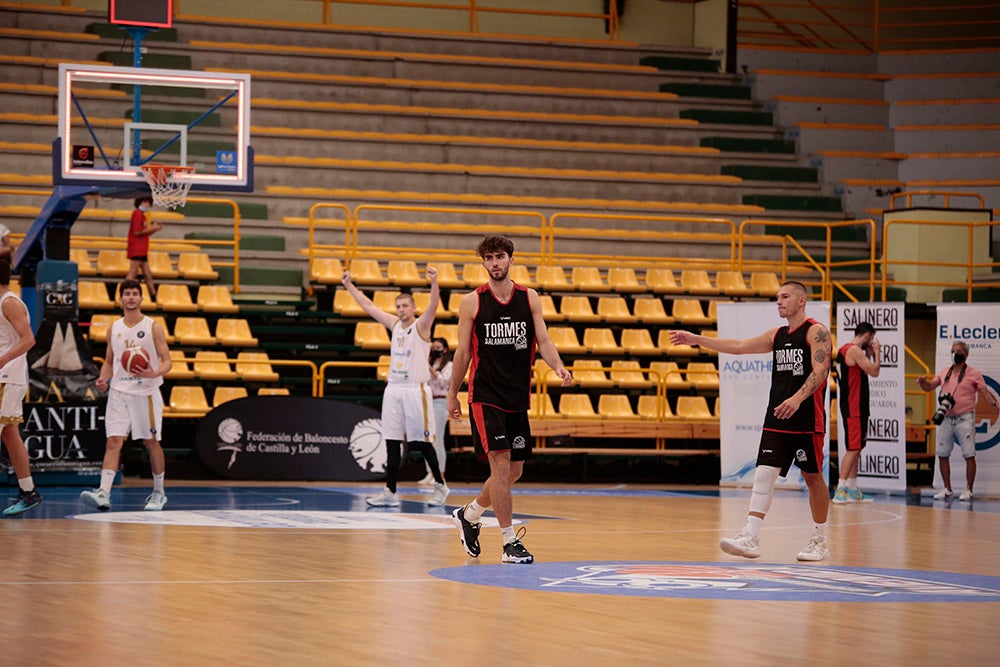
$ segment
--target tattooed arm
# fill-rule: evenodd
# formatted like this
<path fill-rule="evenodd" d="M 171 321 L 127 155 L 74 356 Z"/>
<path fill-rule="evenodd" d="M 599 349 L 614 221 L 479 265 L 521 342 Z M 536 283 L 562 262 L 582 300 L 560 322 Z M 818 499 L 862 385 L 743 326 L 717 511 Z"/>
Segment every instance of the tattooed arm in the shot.
<path fill-rule="evenodd" d="M 798 391 L 775 408 L 774 415 L 780 419 L 790 418 L 797 410 L 800 404 L 826 383 L 829 377 L 832 357 L 831 337 L 828 330 L 821 324 L 816 324 L 811 327 L 807 335 L 807 339 L 812 357 L 812 371 Z"/>

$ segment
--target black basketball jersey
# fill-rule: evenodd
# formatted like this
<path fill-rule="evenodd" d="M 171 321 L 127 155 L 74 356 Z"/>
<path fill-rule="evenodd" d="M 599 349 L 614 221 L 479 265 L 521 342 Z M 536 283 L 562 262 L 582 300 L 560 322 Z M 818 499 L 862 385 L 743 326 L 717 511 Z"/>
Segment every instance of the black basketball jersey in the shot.
<path fill-rule="evenodd" d="M 527 289 L 515 283 L 509 303 L 500 303 L 486 284 L 476 290 L 479 303 L 472 330 L 469 387 L 469 401 L 491 405 L 506 411 L 527 411 L 530 404 L 531 381 L 536 343 L 534 326 Z"/>
<path fill-rule="evenodd" d="M 839 349 L 837 357 L 838 365 L 838 401 L 841 415 L 846 418 L 851 417 L 868 417 L 870 413 L 869 382 L 868 375 L 858 364 L 851 366 L 846 363 L 846 353 L 853 343 L 848 343 Z"/>
<path fill-rule="evenodd" d="M 819 323 L 810 318 L 793 331 L 789 331 L 787 324 L 777 330 L 773 341 L 772 372 L 770 396 L 763 428 L 768 430 L 803 433 L 825 433 L 825 394 L 826 384 L 825 379 L 811 396 L 802 402 L 796 412 L 789 419 L 778 419 L 773 413 L 775 408 L 798 391 L 812 372 L 811 352 L 807 339 L 807 333 L 812 326 Z"/>

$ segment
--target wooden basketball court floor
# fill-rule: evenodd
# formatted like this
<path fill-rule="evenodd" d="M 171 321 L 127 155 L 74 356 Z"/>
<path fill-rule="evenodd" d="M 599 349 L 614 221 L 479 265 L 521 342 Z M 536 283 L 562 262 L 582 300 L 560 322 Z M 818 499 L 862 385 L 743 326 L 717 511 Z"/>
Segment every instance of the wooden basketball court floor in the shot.
<path fill-rule="evenodd" d="M 449 518 L 450 510 L 471 498 L 477 487 L 456 485 L 446 508 L 427 507 L 428 492 L 402 484 L 403 507 L 367 510 L 362 497 L 378 489 L 369 485 L 168 483 L 169 504 L 162 513 L 140 511 L 148 488 L 132 481 L 114 491 L 112 512 L 97 513 L 78 502 L 79 488 L 46 488 L 44 504 L 17 518 L 0 520 L 0 665 L 686 665 L 863 664 L 868 665 L 995 664 L 1000 645 L 1000 500 L 976 500 L 971 504 L 884 496 L 870 504 L 831 507 L 831 558 L 821 563 L 799 564 L 794 558 L 811 531 L 805 493 L 778 491 L 762 533 L 762 558 L 752 562 L 719 552 L 718 539 L 735 533 L 744 520 L 749 490 L 634 486 L 522 486 L 515 497 L 515 512 L 535 565 L 500 565 L 500 531 L 484 525 L 480 559 L 466 557 Z"/>

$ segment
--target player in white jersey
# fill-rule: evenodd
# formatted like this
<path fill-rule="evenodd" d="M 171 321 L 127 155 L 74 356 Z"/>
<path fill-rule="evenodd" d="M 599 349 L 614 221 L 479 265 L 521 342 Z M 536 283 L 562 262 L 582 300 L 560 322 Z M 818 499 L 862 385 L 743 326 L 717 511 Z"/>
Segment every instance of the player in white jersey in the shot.
<path fill-rule="evenodd" d="M 124 280 L 120 287 L 120 299 L 124 315 L 109 327 L 107 349 L 96 387 L 108 393 L 105 421 L 107 438 L 106 450 L 102 465 L 100 488 L 81 493 L 81 501 L 102 511 L 110 510 L 110 492 L 119 466 L 121 450 L 127 437 L 141 439 L 148 451 L 153 479 L 153 490 L 147 498 L 144 510 L 161 510 L 168 500 L 164 490 L 165 458 L 160 444 L 163 403 L 159 388 L 172 365 L 163 327 L 141 312 L 142 294 L 140 284 L 134 280 Z M 150 364 L 147 368 L 130 373 L 121 364 L 122 353 L 129 347 L 139 347 L 149 353 Z"/>
<path fill-rule="evenodd" d="M 29 455 L 20 433 L 19 424 L 23 422 L 23 403 L 27 390 L 28 379 L 27 352 L 33 347 L 35 342 L 26 307 L 19 297 L 9 289 L 11 266 L 6 260 L 0 259 L 0 424 L 2 428 L 0 439 L 5 447 L 18 480 L 19 494 L 15 502 L 3 510 L 4 516 L 12 516 L 28 510 L 42 502 L 42 497 L 35 487 L 30 472 Z"/>
<path fill-rule="evenodd" d="M 396 507 L 400 503 L 396 490 L 403 443 L 408 442 L 420 451 L 429 464 L 435 480 L 434 490 L 428 505 L 439 506 L 444 504 L 449 492 L 442 476 L 433 444 L 436 426 L 433 410 L 433 399 L 429 385 L 430 373 L 427 361 L 429 354 L 434 318 L 440 299 L 436 268 L 427 266 L 426 275 L 431 284 L 431 295 L 427 309 L 418 319 L 415 315 L 415 305 L 412 295 L 404 293 L 396 297 L 396 316 L 380 309 L 352 283 L 349 271 L 344 271 L 341 282 L 367 314 L 391 331 L 391 358 L 387 384 L 383 397 L 381 421 L 383 438 L 387 446 L 386 487 L 380 494 L 366 498 L 367 504 L 378 507 Z"/>

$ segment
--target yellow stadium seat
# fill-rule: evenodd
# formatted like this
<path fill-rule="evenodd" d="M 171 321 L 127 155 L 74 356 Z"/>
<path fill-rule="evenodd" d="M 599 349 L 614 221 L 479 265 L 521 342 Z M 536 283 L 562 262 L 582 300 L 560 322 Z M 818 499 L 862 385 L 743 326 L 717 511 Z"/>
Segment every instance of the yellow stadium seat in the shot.
<path fill-rule="evenodd" d="M 532 379 L 533 383 L 541 382 L 550 386 L 560 386 L 563 380 L 553 372 L 551 368 L 540 356 L 536 356 L 534 363 L 533 375 Z"/>
<path fill-rule="evenodd" d="M 560 303 L 560 312 L 564 319 L 571 322 L 599 322 L 602 318 L 594 312 L 588 297 L 582 296 L 563 296 Z"/>
<path fill-rule="evenodd" d="M 546 294 L 540 294 L 539 298 L 542 310 L 543 319 L 547 322 L 560 322 L 565 321 L 565 316 L 558 311 L 554 303 L 553 296 Z"/>
<path fill-rule="evenodd" d="M 680 294 L 684 292 L 683 288 L 678 284 L 672 270 L 663 268 L 651 268 L 646 270 L 645 279 L 646 290 L 659 294 Z"/>
<path fill-rule="evenodd" d="M 588 328 L 584 330 L 583 341 L 583 345 L 591 354 L 612 355 L 618 355 L 624 352 L 623 348 L 617 344 L 610 328 Z"/>
<path fill-rule="evenodd" d="M 654 361 L 649 364 L 650 371 L 649 375 L 649 379 L 655 383 L 664 382 L 667 390 L 671 392 L 676 391 L 684 391 L 690 389 L 691 385 L 679 368 L 677 362 L 673 361 Z"/>
<path fill-rule="evenodd" d="M 706 400 L 704 396 L 678 396 L 677 400 L 676 413 L 679 418 L 692 420 L 713 420 L 717 419 L 710 411 Z"/>
<path fill-rule="evenodd" d="M 466 287 L 474 289 L 489 281 L 489 275 L 485 267 L 480 263 L 464 263 L 462 271 L 462 279 Z"/>
<path fill-rule="evenodd" d="M 77 263 L 78 269 L 78 275 L 87 277 L 97 275 L 97 270 L 92 261 L 88 251 L 82 248 L 70 248 L 69 261 Z"/>
<path fill-rule="evenodd" d="M 721 270 L 716 273 L 716 284 L 720 292 L 726 296 L 741 297 L 753 296 L 756 291 L 748 287 L 741 272 L 728 270 Z"/>
<path fill-rule="evenodd" d="M 718 418 L 721 417 L 721 398 L 716 396 L 714 404 L 713 415 Z"/>
<path fill-rule="evenodd" d="M 146 312 L 160 309 L 160 307 L 157 303 L 156 300 L 151 297 L 148 286 L 143 282 L 141 283 L 142 305 L 142 309 Z M 115 302 L 120 304 L 120 283 L 117 283 L 115 290 Z M 159 295 L 159 291 L 157 291 L 157 298 Z"/>
<path fill-rule="evenodd" d="M 718 317 L 718 310 L 717 310 L 719 303 L 730 303 L 730 300 L 710 300 L 706 312 L 706 317 L 710 320 L 712 324 L 716 324 Z"/>
<path fill-rule="evenodd" d="M 376 371 L 376 378 L 381 381 L 387 381 L 389 373 L 391 361 L 391 355 L 380 355 L 377 362 Z"/>
<path fill-rule="evenodd" d="M 684 269 L 681 275 L 681 286 L 686 293 L 694 295 L 711 295 L 718 294 L 718 289 L 712 285 L 707 271 L 694 269 Z"/>
<path fill-rule="evenodd" d="M 188 286 L 180 284 L 161 284 L 157 291 L 157 298 L 156 303 L 159 309 L 169 312 L 195 312 L 199 309 L 197 305 L 192 299 Z"/>
<path fill-rule="evenodd" d="M 270 363 L 270 358 L 266 352 L 257 352 L 243 351 L 238 353 L 235 368 L 236 373 L 240 379 L 250 382 L 276 382 L 280 379 L 278 373 L 274 371 Z"/>
<path fill-rule="evenodd" d="M 575 288 L 567 279 L 564 269 L 560 266 L 537 266 L 535 274 L 535 279 L 539 288 L 545 291 L 571 291 Z"/>
<path fill-rule="evenodd" d="M 231 387 L 221 386 L 215 388 L 213 395 L 212 405 L 216 407 L 229 401 L 247 397 L 248 393 L 245 387 Z"/>
<path fill-rule="evenodd" d="M 671 313 L 678 321 L 686 325 L 708 325 L 712 324 L 716 321 L 706 316 L 700 302 L 696 299 L 682 299 L 674 299 Z"/>
<path fill-rule="evenodd" d="M 215 338 L 211 333 L 206 319 L 202 317 L 194 317 L 180 316 L 175 319 L 174 328 L 174 335 L 176 340 L 182 345 L 209 346 L 214 346 L 217 342 Z"/>
<path fill-rule="evenodd" d="M 662 353 L 668 356 L 697 356 L 700 348 L 684 344 L 678 345 L 673 344 L 669 338 L 669 330 L 663 328 L 658 335 L 657 346 Z"/>
<path fill-rule="evenodd" d="M 598 300 L 597 313 L 603 322 L 610 323 L 633 323 L 637 321 L 636 316 L 629 312 L 628 305 L 624 298 L 619 296 L 612 297 L 600 297 Z"/>
<path fill-rule="evenodd" d="M 601 394 L 598 400 L 598 414 L 602 417 L 608 419 L 635 419 L 638 417 L 632 409 L 628 396 L 623 394 Z"/>
<path fill-rule="evenodd" d="M 354 345 L 366 349 L 377 349 L 386 350 L 390 349 L 390 340 L 386 327 L 377 322 L 371 321 L 363 321 L 357 323 L 355 327 L 354 340 Z"/>
<path fill-rule="evenodd" d="M 257 396 L 289 396 L 290 394 L 289 389 L 282 387 L 262 387 L 257 390 Z"/>
<path fill-rule="evenodd" d="M 596 267 L 574 267 L 571 273 L 571 283 L 576 290 L 586 292 L 605 292 L 610 289 L 602 276 L 600 270 Z"/>
<path fill-rule="evenodd" d="M 687 365 L 686 372 L 687 379 L 696 390 L 705 391 L 717 391 L 719 388 L 719 378 L 717 370 L 714 364 L 703 362 L 691 362 Z"/>
<path fill-rule="evenodd" d="M 458 337 L 458 324 L 436 324 L 434 327 L 432 337 L 435 338 L 444 338 L 448 343 L 450 350 L 456 350 L 459 344 Z"/>
<path fill-rule="evenodd" d="M 200 350 L 195 353 L 193 368 L 196 375 L 203 380 L 228 381 L 234 381 L 238 379 L 238 375 L 232 368 L 225 352 Z"/>
<path fill-rule="evenodd" d="M 239 307 L 233 303 L 231 295 L 227 286 L 223 285 L 201 285 L 198 290 L 196 303 L 201 310 L 205 312 L 232 314 L 239 312 Z"/>
<path fill-rule="evenodd" d="M 176 279 L 179 275 L 178 271 L 174 266 L 169 253 L 161 251 L 150 251 L 148 254 L 148 261 L 152 274 L 156 280 L 169 279 Z"/>
<path fill-rule="evenodd" d="M 251 332 L 247 319 L 219 319 L 216 324 L 216 329 L 215 336 L 219 344 L 226 346 L 251 347 L 256 347 L 258 344 L 258 338 L 254 337 Z"/>
<path fill-rule="evenodd" d="M 177 413 L 195 415 L 205 415 L 210 409 L 202 386 L 175 386 L 171 389 L 167 413 Z"/>
<path fill-rule="evenodd" d="M 718 330 L 710 330 L 704 329 L 700 331 L 700 335 L 710 338 L 718 338 Z M 706 346 L 701 348 L 702 353 L 707 354 L 711 356 L 718 356 L 718 352 L 716 350 L 707 348 Z"/>
<path fill-rule="evenodd" d="M 396 299 L 401 293 L 397 291 L 389 290 L 376 290 L 372 297 L 373 304 L 382 311 L 395 315 L 396 313 Z"/>
<path fill-rule="evenodd" d="M 438 269 L 438 284 L 441 289 L 459 289 L 466 286 L 465 281 L 459 278 L 456 271 L 453 263 L 447 262 L 434 261 L 427 263 L 427 266 L 432 266 Z"/>
<path fill-rule="evenodd" d="M 386 277 L 390 284 L 397 286 L 423 286 L 429 283 L 420 273 L 415 262 L 411 260 L 391 260 L 387 262 L 386 273 Z"/>
<path fill-rule="evenodd" d="M 171 370 L 163 376 L 166 379 L 183 381 L 195 379 L 195 374 L 191 368 L 189 363 L 185 360 L 185 355 L 183 351 L 179 350 L 170 350 L 170 357 L 172 364 Z"/>
<path fill-rule="evenodd" d="M 550 327 L 548 330 L 550 338 L 557 348 L 560 353 L 564 355 L 569 354 L 582 354 L 587 351 L 585 347 L 579 343 L 575 330 L 571 327 Z"/>
<path fill-rule="evenodd" d="M 527 266 L 520 264 L 512 264 L 510 267 L 510 278 L 516 283 L 526 287 L 534 288 L 536 285 L 530 274 L 530 272 Z"/>
<path fill-rule="evenodd" d="M 598 416 L 595 412 L 590 397 L 585 394 L 562 394 L 559 399 L 558 413 L 564 418 L 572 418 L 576 419 L 587 418 L 594 418 Z"/>
<path fill-rule="evenodd" d="M 636 293 L 645 291 L 645 288 L 639 283 L 634 269 L 626 267 L 613 267 L 608 269 L 607 278 L 607 282 L 610 289 L 614 292 L 619 294 Z"/>
<path fill-rule="evenodd" d="M 750 278 L 750 287 L 758 296 L 772 297 L 776 296 L 780 288 L 780 282 L 776 274 L 768 272 L 752 272 Z"/>
<path fill-rule="evenodd" d="M 377 286 L 388 285 L 389 281 L 383 274 L 378 261 L 371 259 L 355 259 L 350 264 L 349 268 L 352 282 L 358 285 L 373 285 Z"/>
<path fill-rule="evenodd" d="M 461 419 L 469 419 L 468 392 L 466 391 L 459 391 L 456 396 L 460 406 L 461 414 Z"/>
<path fill-rule="evenodd" d="M 181 252 L 178 256 L 177 266 L 180 277 L 187 280 L 208 281 L 214 281 L 219 279 L 219 273 L 213 267 L 210 259 L 207 253 L 199 252 Z"/>
<path fill-rule="evenodd" d="M 128 272 L 130 268 L 130 263 L 125 250 L 115 250 L 106 249 L 98 251 L 96 268 L 99 274 L 106 277 L 124 277 Z"/>
<path fill-rule="evenodd" d="M 108 330 L 113 321 L 118 318 L 116 314 L 100 314 L 96 313 L 91 316 L 90 325 L 88 332 L 88 336 L 90 340 L 96 343 L 106 343 Z M 98 350 L 91 350 L 95 354 L 99 352 Z"/>
<path fill-rule="evenodd" d="M 338 284 L 342 281 L 343 265 L 339 258 L 314 257 L 310 269 L 310 281 L 322 284 Z"/>
<path fill-rule="evenodd" d="M 641 418 L 652 420 L 668 419 L 674 417 L 666 400 L 656 395 L 648 394 L 639 395 L 637 406 L 637 413 Z"/>
<path fill-rule="evenodd" d="M 107 287 L 104 282 L 90 281 L 78 281 L 78 303 L 80 308 L 91 310 L 97 310 L 114 309 L 117 304 L 109 297 Z"/>
<path fill-rule="evenodd" d="M 639 321 L 648 325 L 666 325 L 673 324 L 676 320 L 665 312 L 662 299 L 659 297 L 643 297 L 635 299 L 634 306 L 634 312 Z"/>
<path fill-rule="evenodd" d="M 660 355 L 661 351 L 653 343 L 649 330 L 644 328 L 636 329 L 622 329 L 621 342 L 622 348 L 631 355 Z"/>
<path fill-rule="evenodd" d="M 157 323 L 159 323 L 163 330 L 165 335 L 165 340 L 168 345 L 174 343 L 176 338 L 170 333 L 165 316 L 160 315 L 151 315 L 150 317 Z"/>
<path fill-rule="evenodd" d="M 334 293 L 333 305 L 334 311 L 343 317 L 367 317 L 367 314 L 354 297 L 345 289 L 339 289 Z"/>
<path fill-rule="evenodd" d="M 607 376 L 603 368 L 600 360 L 577 360 L 572 365 L 571 369 L 575 383 L 582 387 L 591 388 L 591 387 L 602 388 L 615 386 L 614 384 Z"/>
<path fill-rule="evenodd" d="M 538 401 L 538 394 L 532 391 L 530 398 L 529 413 L 531 417 L 546 419 L 560 418 L 562 416 L 556 411 L 550 394 L 544 394 L 542 400 Z"/>
<path fill-rule="evenodd" d="M 640 362 L 636 360 L 626 360 L 616 359 L 611 362 L 610 378 L 617 387 L 625 389 L 636 388 L 649 388 L 652 384 L 644 375 L 641 370 Z"/>
<path fill-rule="evenodd" d="M 452 314 L 452 315 L 457 317 L 460 311 L 460 306 L 462 298 L 468 293 L 464 291 L 452 291 L 448 297 L 447 306 L 446 310 Z"/>
<path fill-rule="evenodd" d="M 16 277 L 12 277 L 8 285 L 8 288 L 11 292 L 20 297 L 21 295 L 20 280 Z"/>
<path fill-rule="evenodd" d="M 430 292 L 413 292 L 412 296 L 414 300 L 415 307 L 415 311 L 418 316 L 426 311 L 429 306 L 431 296 Z M 439 298 L 438 305 L 435 315 L 435 319 L 449 319 L 455 316 L 458 312 L 453 312 L 446 308 L 443 299 Z"/>

